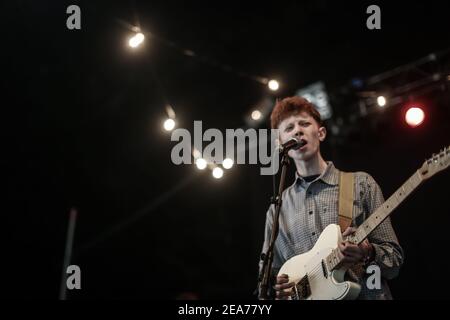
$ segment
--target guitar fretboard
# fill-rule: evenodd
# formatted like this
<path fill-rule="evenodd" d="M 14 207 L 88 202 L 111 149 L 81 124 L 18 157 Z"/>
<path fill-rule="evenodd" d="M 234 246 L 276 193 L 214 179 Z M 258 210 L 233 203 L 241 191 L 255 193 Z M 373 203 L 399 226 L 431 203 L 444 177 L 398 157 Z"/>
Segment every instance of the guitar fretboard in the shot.
<path fill-rule="evenodd" d="M 371 214 L 369 218 L 360 225 L 352 238 L 348 239 L 354 243 L 359 244 L 364 241 L 364 239 L 390 215 L 416 188 L 421 184 L 422 180 L 419 172 L 417 170 L 399 189 L 390 196 L 388 200 L 383 203 L 375 212 Z"/>
<path fill-rule="evenodd" d="M 372 213 L 368 219 L 361 224 L 353 235 L 346 239 L 353 243 L 358 244 L 363 242 L 371 232 L 377 228 L 400 204 L 404 200 L 423 182 L 419 171 L 416 171 L 395 193 L 390 196 L 388 200 L 383 203 L 376 211 Z M 327 264 L 330 270 L 334 269 L 341 261 L 338 254 L 340 248 L 335 248 L 326 259 Z"/>

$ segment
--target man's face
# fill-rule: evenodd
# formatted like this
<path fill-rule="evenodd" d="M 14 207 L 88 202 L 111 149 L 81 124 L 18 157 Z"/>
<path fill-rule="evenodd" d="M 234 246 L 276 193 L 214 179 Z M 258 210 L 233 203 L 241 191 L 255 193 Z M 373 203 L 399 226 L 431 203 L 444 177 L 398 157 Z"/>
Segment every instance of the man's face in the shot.
<path fill-rule="evenodd" d="M 293 115 L 283 120 L 278 126 L 280 134 L 280 142 L 283 143 L 294 137 L 299 140 L 303 140 L 307 142 L 307 144 L 298 150 L 291 150 L 287 153 L 292 159 L 306 161 L 310 159 L 318 153 L 320 149 L 320 142 L 324 140 L 326 136 L 326 129 L 323 127 L 319 127 L 318 123 L 306 112 L 302 112 L 296 115 Z"/>

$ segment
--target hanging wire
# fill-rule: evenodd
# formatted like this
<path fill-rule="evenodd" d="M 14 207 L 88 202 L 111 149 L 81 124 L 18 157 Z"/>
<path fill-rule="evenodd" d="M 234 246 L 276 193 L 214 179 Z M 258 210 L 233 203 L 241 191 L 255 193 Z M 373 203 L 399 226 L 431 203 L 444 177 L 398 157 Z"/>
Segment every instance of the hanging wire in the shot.
<path fill-rule="evenodd" d="M 187 57 L 192 58 L 200 62 L 208 65 L 214 67 L 218 68 L 225 72 L 235 74 L 236 76 L 249 79 L 264 85 L 266 85 L 269 83 L 269 79 L 265 77 L 254 75 L 238 70 L 231 66 L 227 64 L 222 63 L 219 61 L 210 57 L 204 55 L 200 55 L 190 49 L 184 48 L 176 43 L 170 40 L 160 36 L 153 33 L 142 30 L 140 26 L 137 27 L 123 20 L 124 19 L 115 18 L 115 21 L 122 26 L 133 32 L 141 32 L 147 37 L 154 39 L 158 41 L 164 45 L 171 48 L 175 50 L 179 53 Z"/>

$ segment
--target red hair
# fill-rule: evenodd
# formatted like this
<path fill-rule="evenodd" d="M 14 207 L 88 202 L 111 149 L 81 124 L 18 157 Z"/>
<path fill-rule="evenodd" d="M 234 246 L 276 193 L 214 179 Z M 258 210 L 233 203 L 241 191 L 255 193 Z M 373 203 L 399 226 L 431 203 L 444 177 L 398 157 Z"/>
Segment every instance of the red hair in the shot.
<path fill-rule="evenodd" d="M 280 123 L 287 118 L 293 115 L 296 115 L 302 112 L 306 112 L 308 114 L 316 121 L 319 126 L 322 126 L 322 122 L 321 117 L 319 113 L 312 103 L 306 99 L 302 97 L 296 96 L 291 97 L 287 97 L 282 100 L 277 101 L 275 106 L 270 116 L 271 126 L 273 129 L 277 129 Z"/>

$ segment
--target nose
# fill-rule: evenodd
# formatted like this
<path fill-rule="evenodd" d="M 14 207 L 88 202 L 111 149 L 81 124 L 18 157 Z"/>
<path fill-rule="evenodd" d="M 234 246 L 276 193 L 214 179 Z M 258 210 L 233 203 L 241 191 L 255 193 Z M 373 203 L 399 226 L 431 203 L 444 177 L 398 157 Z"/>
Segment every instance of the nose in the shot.
<path fill-rule="evenodd" d="M 295 133 L 295 137 L 300 137 L 304 134 L 301 126 L 297 125 L 296 124 Z"/>

